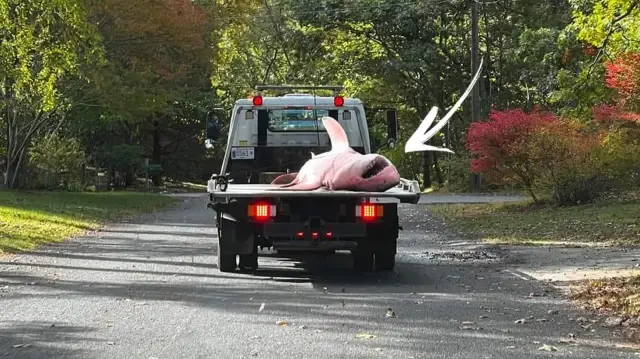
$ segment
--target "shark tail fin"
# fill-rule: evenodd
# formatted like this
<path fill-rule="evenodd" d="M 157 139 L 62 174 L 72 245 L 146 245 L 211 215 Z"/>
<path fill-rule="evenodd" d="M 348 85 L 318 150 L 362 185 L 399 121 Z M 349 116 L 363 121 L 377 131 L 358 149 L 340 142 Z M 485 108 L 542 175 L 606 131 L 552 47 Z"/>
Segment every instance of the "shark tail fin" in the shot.
<path fill-rule="evenodd" d="M 331 143 L 331 151 L 340 151 L 349 148 L 349 144 L 347 136 L 344 130 L 340 124 L 334 119 L 332 117 L 324 116 L 322 119 L 323 124 L 329 136 Z"/>

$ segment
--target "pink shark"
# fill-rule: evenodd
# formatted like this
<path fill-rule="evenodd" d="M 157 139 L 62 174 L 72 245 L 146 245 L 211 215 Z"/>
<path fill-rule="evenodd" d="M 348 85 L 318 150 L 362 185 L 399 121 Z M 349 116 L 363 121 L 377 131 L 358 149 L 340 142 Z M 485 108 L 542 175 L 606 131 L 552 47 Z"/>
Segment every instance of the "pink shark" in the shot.
<path fill-rule="evenodd" d="M 376 192 L 383 192 L 397 185 L 400 181 L 400 176 L 396 168 L 386 157 L 376 154 L 369 154 L 363 155 L 352 149 L 349 145 L 347 136 L 340 124 L 334 119 L 330 117 L 323 117 L 322 122 L 329 136 L 331 144 L 331 151 L 312 156 L 302 167 L 299 172 L 281 175 L 270 183 L 282 185 L 279 189 L 296 190 L 313 190 L 323 188 L 331 190 L 342 190 Z"/>

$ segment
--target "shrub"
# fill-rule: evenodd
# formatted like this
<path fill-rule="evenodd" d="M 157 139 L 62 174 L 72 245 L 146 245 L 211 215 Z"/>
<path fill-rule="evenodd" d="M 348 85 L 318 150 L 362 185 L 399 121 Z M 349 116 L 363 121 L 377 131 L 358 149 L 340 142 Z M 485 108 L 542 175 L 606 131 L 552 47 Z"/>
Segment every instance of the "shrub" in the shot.
<path fill-rule="evenodd" d="M 558 120 L 555 115 L 534 110 L 530 113 L 526 113 L 520 109 L 513 109 L 504 111 L 491 111 L 488 122 L 472 123 L 467 134 L 466 146 L 474 158 L 471 161 L 471 172 L 484 174 L 489 182 L 507 184 L 511 182 L 520 182 L 526 189 L 536 203 L 538 199 L 534 191 L 534 186 L 537 176 L 535 165 L 539 159 L 535 157 L 542 154 L 527 150 L 526 146 L 532 142 L 532 138 L 539 128 Z"/>
<path fill-rule="evenodd" d="M 546 191 L 558 205 L 571 205 L 592 201 L 612 186 L 617 174 L 624 170 L 628 170 L 631 166 L 624 166 L 620 155 L 630 157 L 630 154 L 611 147 L 617 138 L 610 132 L 606 132 L 601 129 L 591 130 L 585 126 L 556 116 L 552 114 L 535 111 L 527 114 L 518 109 L 491 113 L 489 122 L 471 124 L 467 139 L 468 147 L 475 157 L 471 163 L 471 171 L 483 173 L 494 183 L 504 184 L 514 181 L 521 183 L 535 202 L 539 201 L 537 193 Z"/>
<path fill-rule="evenodd" d="M 55 134 L 49 134 L 41 138 L 35 139 L 32 144 L 29 153 L 30 164 L 35 167 L 37 186 L 49 189 L 74 189 L 79 188 L 78 184 L 82 182 L 82 175 L 83 167 L 86 162 L 85 152 L 82 151 L 80 143 L 74 138 L 67 138 L 61 137 Z"/>
<path fill-rule="evenodd" d="M 640 185 L 640 126 L 633 128 L 622 126 L 623 127 L 608 128 L 603 140 L 603 150 L 602 154 L 603 162 L 603 169 L 616 183 L 620 187 L 631 187 Z"/>
<path fill-rule="evenodd" d="M 584 127 L 568 120 L 560 120 L 560 119 L 539 128 L 525 148 L 536 161 L 532 165 L 538 174 L 535 185 L 537 189 L 548 191 L 556 203 L 560 205 L 573 205 L 589 202 L 595 199 L 611 186 L 610 178 L 603 169 L 603 149 L 600 132 L 586 131 Z"/>

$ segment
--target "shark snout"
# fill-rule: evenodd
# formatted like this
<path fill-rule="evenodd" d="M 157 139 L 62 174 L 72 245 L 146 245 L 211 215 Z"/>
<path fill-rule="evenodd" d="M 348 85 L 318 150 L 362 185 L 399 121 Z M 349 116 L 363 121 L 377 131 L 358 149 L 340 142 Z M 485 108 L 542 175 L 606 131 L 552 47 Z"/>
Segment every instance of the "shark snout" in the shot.
<path fill-rule="evenodd" d="M 364 155 L 363 166 L 360 167 L 360 182 L 357 187 L 363 190 L 374 191 L 384 191 L 398 184 L 400 180 L 400 176 L 396 168 L 388 159 L 383 156 L 375 154 Z"/>
<path fill-rule="evenodd" d="M 381 174 L 386 169 L 390 166 L 392 166 L 390 162 L 385 158 L 381 156 L 376 156 L 368 162 L 364 168 L 361 177 L 364 179 L 371 179 Z"/>

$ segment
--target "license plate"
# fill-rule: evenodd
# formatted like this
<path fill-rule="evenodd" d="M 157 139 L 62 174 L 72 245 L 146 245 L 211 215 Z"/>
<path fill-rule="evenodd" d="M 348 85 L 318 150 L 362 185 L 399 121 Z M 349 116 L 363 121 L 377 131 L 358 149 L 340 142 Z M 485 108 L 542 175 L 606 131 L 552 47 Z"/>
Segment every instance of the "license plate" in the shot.
<path fill-rule="evenodd" d="M 231 151 L 231 158 L 232 160 L 239 159 L 254 159 L 255 155 L 253 147 L 243 147 L 241 148 L 232 148 Z"/>

